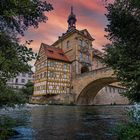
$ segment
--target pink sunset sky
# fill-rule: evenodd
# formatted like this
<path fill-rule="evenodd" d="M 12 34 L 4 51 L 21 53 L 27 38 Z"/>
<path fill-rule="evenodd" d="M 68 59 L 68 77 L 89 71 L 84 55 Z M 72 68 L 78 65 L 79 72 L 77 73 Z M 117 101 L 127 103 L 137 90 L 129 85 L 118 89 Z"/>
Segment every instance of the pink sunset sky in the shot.
<path fill-rule="evenodd" d="M 58 36 L 60 36 L 67 31 L 68 24 L 67 23 L 67 19 L 70 13 L 70 7 L 73 6 L 74 8 L 74 12 L 76 15 L 77 20 L 76 27 L 78 30 L 87 29 L 92 36 L 95 40 L 93 43 L 93 47 L 98 49 L 101 50 L 103 45 L 104 45 L 109 42 L 108 41 L 104 36 L 106 33 L 104 30 L 108 22 L 104 14 L 108 12 L 107 11 L 102 1 L 103 0 L 47 0 L 47 2 L 52 4 L 54 10 L 50 11 L 51 12 L 46 12 L 48 19 L 46 23 L 43 23 L 39 24 L 39 28 L 38 29 L 30 28 L 25 34 L 25 40 L 34 40 L 31 46 L 35 52 L 38 52 L 41 42 L 45 43 L 50 45 L 58 39 Z"/>

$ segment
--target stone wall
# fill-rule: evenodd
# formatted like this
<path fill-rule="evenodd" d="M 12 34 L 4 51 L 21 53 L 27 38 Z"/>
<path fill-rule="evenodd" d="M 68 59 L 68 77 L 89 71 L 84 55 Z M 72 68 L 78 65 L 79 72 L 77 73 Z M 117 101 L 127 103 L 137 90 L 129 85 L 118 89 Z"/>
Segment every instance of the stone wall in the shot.
<path fill-rule="evenodd" d="M 37 104 L 74 104 L 74 95 L 70 93 L 64 94 L 65 93 L 61 94 L 55 95 L 39 96 L 32 96 L 31 100 L 30 98 L 30 103 Z"/>
<path fill-rule="evenodd" d="M 119 95 L 119 91 L 120 93 L 124 91 L 124 89 L 121 89 L 117 87 L 116 87 L 109 86 L 105 87 L 99 91 L 99 93 L 97 94 L 92 102 L 93 105 L 104 105 L 119 104 L 129 104 L 129 103 L 128 99 L 120 94 Z"/>

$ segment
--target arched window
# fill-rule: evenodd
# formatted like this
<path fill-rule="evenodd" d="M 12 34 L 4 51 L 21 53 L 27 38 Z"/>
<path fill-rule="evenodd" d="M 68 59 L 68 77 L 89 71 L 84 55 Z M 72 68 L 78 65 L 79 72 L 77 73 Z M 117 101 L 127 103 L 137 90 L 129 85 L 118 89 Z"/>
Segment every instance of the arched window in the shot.
<path fill-rule="evenodd" d="M 81 73 L 84 73 L 89 71 L 89 68 L 85 66 L 81 68 Z"/>

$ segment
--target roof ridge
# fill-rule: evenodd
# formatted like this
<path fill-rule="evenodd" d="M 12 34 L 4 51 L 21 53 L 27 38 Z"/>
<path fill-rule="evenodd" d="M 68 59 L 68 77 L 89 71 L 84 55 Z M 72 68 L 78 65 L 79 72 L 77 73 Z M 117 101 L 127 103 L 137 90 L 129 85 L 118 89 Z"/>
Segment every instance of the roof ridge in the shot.
<path fill-rule="evenodd" d="M 45 46 L 43 47 L 48 47 L 58 50 L 62 50 L 63 52 L 62 48 L 56 48 L 55 46 L 46 44 L 44 43 L 40 43 L 43 45 Z"/>

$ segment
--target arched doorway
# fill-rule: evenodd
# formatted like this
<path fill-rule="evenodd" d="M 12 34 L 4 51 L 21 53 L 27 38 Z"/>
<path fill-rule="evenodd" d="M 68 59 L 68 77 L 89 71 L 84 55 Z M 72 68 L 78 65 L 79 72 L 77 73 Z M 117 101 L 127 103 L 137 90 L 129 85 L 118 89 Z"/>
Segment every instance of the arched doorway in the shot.
<path fill-rule="evenodd" d="M 89 68 L 85 66 L 81 68 L 81 73 L 84 73 L 89 71 Z"/>

